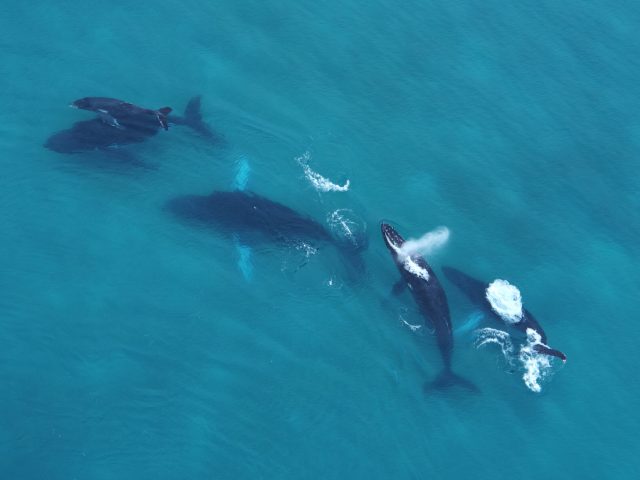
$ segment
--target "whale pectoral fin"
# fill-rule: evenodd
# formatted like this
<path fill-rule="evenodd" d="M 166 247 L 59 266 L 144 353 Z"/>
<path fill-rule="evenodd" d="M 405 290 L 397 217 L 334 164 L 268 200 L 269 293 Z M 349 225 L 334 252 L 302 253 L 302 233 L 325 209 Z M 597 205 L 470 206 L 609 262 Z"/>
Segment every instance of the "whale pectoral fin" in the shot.
<path fill-rule="evenodd" d="M 119 124 L 118 120 L 114 117 L 107 111 L 102 109 L 98 109 L 97 111 L 98 115 L 102 122 L 103 122 L 108 125 L 119 129 L 123 129 L 123 127 Z"/>
<path fill-rule="evenodd" d="M 533 348 L 536 352 L 550 356 L 556 357 L 560 359 L 564 362 L 566 362 L 567 358 L 565 354 L 558 350 L 554 349 L 542 344 L 536 344 Z"/>
<path fill-rule="evenodd" d="M 475 311 L 467 317 L 463 324 L 454 330 L 454 335 L 459 336 L 468 333 L 477 328 L 485 317 L 484 313 L 480 311 Z"/>
<path fill-rule="evenodd" d="M 397 296 L 404 292 L 407 286 L 405 281 L 403 280 L 405 279 L 399 279 L 393 286 L 391 292 L 393 296 Z"/>
<path fill-rule="evenodd" d="M 238 256 L 237 257 L 237 265 L 244 277 L 247 282 L 251 281 L 253 274 L 252 252 L 252 248 L 241 242 L 237 235 L 234 235 L 234 242 Z"/>
<path fill-rule="evenodd" d="M 248 160 L 246 156 L 242 155 L 236 163 L 236 172 L 233 183 L 233 188 L 240 191 L 244 191 L 245 190 L 250 176 L 251 168 Z"/>

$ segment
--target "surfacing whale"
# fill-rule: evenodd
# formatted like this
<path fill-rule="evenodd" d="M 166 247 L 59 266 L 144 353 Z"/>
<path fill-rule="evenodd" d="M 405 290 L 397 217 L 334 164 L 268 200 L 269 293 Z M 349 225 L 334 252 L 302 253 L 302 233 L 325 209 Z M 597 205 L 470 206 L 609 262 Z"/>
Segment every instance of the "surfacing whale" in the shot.
<path fill-rule="evenodd" d="M 454 342 L 448 304 L 446 294 L 434 272 L 424 258 L 418 254 L 414 254 L 406 256 L 401 252 L 401 248 L 405 241 L 401 235 L 392 227 L 385 223 L 381 223 L 381 230 L 383 239 L 402 277 L 394 286 L 393 290 L 397 295 L 404 287 L 408 287 L 425 320 L 427 327 L 431 325 L 436 336 L 437 343 L 443 362 L 443 369 L 434 382 L 426 387 L 442 388 L 455 385 L 459 385 L 473 391 L 477 391 L 477 387 L 469 381 L 459 376 L 452 371 L 452 358 Z"/>
<path fill-rule="evenodd" d="M 490 317 L 502 324 L 506 324 L 526 334 L 528 328 L 539 334 L 541 338 L 540 343 L 535 344 L 533 348 L 537 352 L 556 357 L 566 362 L 567 356 L 561 351 L 551 348 L 547 344 L 547 336 L 540 324 L 526 308 L 522 308 L 522 318 L 516 322 L 505 322 L 493 309 L 486 295 L 486 291 L 489 284 L 476 279 L 455 268 L 444 266 L 442 270 L 446 277 L 461 290 L 469 298 L 472 303 L 481 308 Z"/>
<path fill-rule="evenodd" d="M 166 203 L 165 209 L 180 219 L 196 226 L 213 228 L 218 232 L 232 238 L 237 238 L 243 245 L 252 245 L 267 242 L 283 245 L 299 245 L 303 243 L 312 245 L 325 244 L 333 245 L 345 260 L 350 269 L 350 274 L 363 275 L 365 268 L 361 253 L 367 246 L 366 236 L 362 233 L 348 240 L 336 238 L 321 224 L 309 217 L 301 214 L 291 208 L 260 195 L 247 191 L 235 190 L 233 191 L 215 191 L 208 195 L 186 195 L 173 198 Z"/>

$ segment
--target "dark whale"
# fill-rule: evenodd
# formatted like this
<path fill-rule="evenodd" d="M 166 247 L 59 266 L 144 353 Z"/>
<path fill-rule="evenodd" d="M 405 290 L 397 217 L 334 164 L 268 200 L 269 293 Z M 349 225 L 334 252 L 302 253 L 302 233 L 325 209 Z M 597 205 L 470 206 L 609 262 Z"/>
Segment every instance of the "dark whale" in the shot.
<path fill-rule="evenodd" d="M 196 226 L 215 228 L 217 232 L 231 236 L 237 236 L 243 244 L 252 245 L 266 242 L 284 245 L 298 245 L 302 242 L 312 245 L 330 244 L 336 247 L 351 269 L 350 273 L 361 275 L 364 271 L 364 263 L 360 254 L 368 246 L 364 235 L 347 239 L 338 239 L 321 224 L 310 218 L 286 206 L 251 192 L 236 190 L 234 191 L 215 191 L 209 195 L 186 195 L 173 198 L 166 203 L 165 209 L 180 219 Z"/>
<path fill-rule="evenodd" d="M 399 251 L 405 241 L 394 228 L 384 222 L 381 226 L 383 239 L 402 277 L 394 286 L 394 292 L 399 293 L 404 286 L 408 287 L 427 324 L 431 324 L 434 331 L 443 362 L 443 370 L 431 386 L 440 388 L 457 384 L 475 392 L 478 388 L 467 380 L 453 373 L 451 364 L 454 344 L 449 309 L 446 294 L 434 272 L 422 256 L 415 254 L 405 258 Z"/>
<path fill-rule="evenodd" d="M 109 125 L 119 128 L 127 128 L 127 123 L 135 124 L 146 121 L 156 121 L 164 130 L 168 130 L 168 122 L 167 115 L 173 110 L 169 107 L 165 107 L 155 110 L 140 107 L 124 101 L 112 98 L 102 97 L 84 97 L 71 103 L 72 107 L 96 112 L 103 121 Z"/>
<path fill-rule="evenodd" d="M 461 290 L 470 300 L 474 304 L 481 308 L 487 315 L 503 324 L 505 323 L 500 317 L 492 308 L 486 297 L 486 291 L 488 284 L 474 278 L 454 268 L 445 266 L 441 269 L 446 277 Z M 527 329 L 532 329 L 540 335 L 542 344 L 537 344 L 533 347 L 538 352 L 559 358 L 563 361 L 566 361 L 566 355 L 560 351 L 547 346 L 547 337 L 542 327 L 529 311 L 523 308 L 523 315 L 521 321 L 509 325 L 521 332 L 526 333 Z"/>
<path fill-rule="evenodd" d="M 47 139 L 44 145 L 48 149 L 61 153 L 69 154 L 100 150 L 109 152 L 124 146 L 142 142 L 156 135 L 163 127 L 155 115 L 147 114 L 131 115 L 127 116 L 120 114 L 116 111 L 117 116 L 112 116 L 107 109 L 105 112 L 97 112 L 99 116 L 90 120 L 77 122 L 70 128 L 56 133 Z M 168 122 L 172 124 L 188 126 L 206 138 L 212 139 L 216 137 L 211 129 L 202 121 L 200 110 L 200 96 L 190 99 L 183 116 L 167 116 Z"/>

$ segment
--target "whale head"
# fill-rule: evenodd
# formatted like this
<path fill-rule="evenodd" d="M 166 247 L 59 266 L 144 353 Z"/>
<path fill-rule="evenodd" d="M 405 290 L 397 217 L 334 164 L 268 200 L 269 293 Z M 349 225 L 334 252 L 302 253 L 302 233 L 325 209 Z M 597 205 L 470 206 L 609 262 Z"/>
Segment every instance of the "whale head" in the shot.
<path fill-rule="evenodd" d="M 387 247 L 394 257 L 397 257 L 400 249 L 404 243 L 404 239 L 393 227 L 385 223 L 381 223 L 381 230 L 384 242 Z"/>
<path fill-rule="evenodd" d="M 92 104 L 91 99 L 90 97 L 86 97 L 79 99 L 72 102 L 69 106 L 73 108 L 80 109 L 86 109 L 88 110 L 92 108 Z"/>

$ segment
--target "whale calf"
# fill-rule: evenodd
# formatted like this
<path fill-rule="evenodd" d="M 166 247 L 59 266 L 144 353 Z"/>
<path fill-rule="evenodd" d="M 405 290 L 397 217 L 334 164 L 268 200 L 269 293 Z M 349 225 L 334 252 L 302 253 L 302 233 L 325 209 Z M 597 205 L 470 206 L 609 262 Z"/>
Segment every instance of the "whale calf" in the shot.
<path fill-rule="evenodd" d="M 128 107 L 121 107 L 122 113 L 116 106 L 105 109 L 97 107 L 107 107 L 111 99 L 104 99 L 92 103 L 85 99 L 80 99 L 80 108 L 93 111 L 96 107 L 97 118 L 76 122 L 71 128 L 63 130 L 54 134 L 47 139 L 44 146 L 49 149 L 58 153 L 71 154 L 98 150 L 109 151 L 128 145 L 142 142 L 156 135 L 160 129 L 164 128 L 155 113 L 145 113 L 144 109 L 132 105 Z M 201 98 L 198 96 L 191 99 L 187 105 L 183 116 L 168 115 L 165 120 L 171 124 L 188 126 L 206 138 L 212 139 L 216 137 L 213 132 L 202 120 L 200 109 Z M 87 97 L 87 99 L 96 99 L 101 97 Z M 130 114 L 124 114 L 128 110 Z M 137 109 L 143 110 L 139 113 Z"/>
<path fill-rule="evenodd" d="M 353 274 L 361 275 L 365 270 L 361 252 L 368 246 L 364 234 L 355 236 L 349 241 L 338 239 L 321 224 L 309 217 L 299 213 L 289 207 L 252 192 L 243 190 L 215 191 L 208 195 L 182 195 L 169 200 L 165 205 L 165 209 L 181 220 L 197 226 L 210 227 L 243 245 L 253 245 L 266 242 L 284 245 L 299 245 L 303 243 L 312 245 L 325 244 L 333 245 L 347 262 Z"/>
<path fill-rule="evenodd" d="M 124 101 L 117 99 L 105 97 L 84 97 L 71 103 L 72 107 L 96 112 L 103 121 L 109 125 L 120 128 L 127 128 L 128 123 L 136 124 L 142 121 L 142 119 L 155 120 L 164 130 L 168 130 L 168 122 L 167 115 L 173 110 L 169 107 L 165 107 L 155 110 L 140 107 Z"/>
<path fill-rule="evenodd" d="M 446 277 L 461 290 L 469 298 L 472 303 L 481 308 L 489 317 L 506 324 L 527 335 L 528 328 L 540 334 L 540 343 L 535 344 L 534 348 L 537 352 L 556 357 L 566 362 L 566 355 L 561 351 L 551 348 L 547 344 L 547 337 L 542 327 L 529 311 L 523 308 L 521 318 L 515 322 L 505 322 L 495 311 L 487 298 L 486 292 L 489 284 L 476 279 L 455 268 L 444 266 L 442 270 Z"/>
<path fill-rule="evenodd" d="M 436 336 L 437 343 L 443 362 L 443 370 L 431 385 L 439 388 L 455 385 L 459 385 L 476 392 L 477 387 L 467 380 L 459 376 L 452 371 L 452 358 L 454 342 L 448 304 L 446 294 L 434 272 L 422 256 L 415 254 L 406 256 L 402 253 L 401 248 L 405 241 L 395 229 L 386 223 L 381 223 L 381 230 L 383 239 L 402 277 L 394 286 L 394 293 L 398 294 L 404 287 L 408 287 L 425 320 L 425 324 L 431 325 Z"/>

